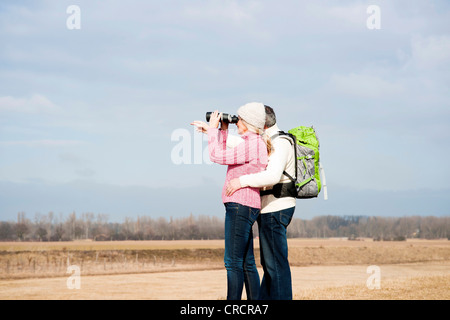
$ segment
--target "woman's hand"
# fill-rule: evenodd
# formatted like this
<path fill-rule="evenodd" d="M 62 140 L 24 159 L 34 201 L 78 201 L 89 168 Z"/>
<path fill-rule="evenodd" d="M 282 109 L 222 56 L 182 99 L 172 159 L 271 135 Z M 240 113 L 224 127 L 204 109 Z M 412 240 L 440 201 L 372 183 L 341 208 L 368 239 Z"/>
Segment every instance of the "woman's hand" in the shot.
<path fill-rule="evenodd" d="M 239 178 L 234 178 L 236 179 L 232 179 L 227 185 L 226 190 L 226 196 L 230 196 L 238 190 L 241 189 L 241 186 Z"/>
<path fill-rule="evenodd" d="M 222 118 L 222 113 L 219 114 L 218 110 L 217 110 L 213 112 L 210 117 L 209 124 L 210 128 L 218 128 L 220 122 L 221 116 Z"/>
<path fill-rule="evenodd" d="M 211 114 L 209 122 L 209 125 L 202 121 L 194 121 L 190 124 L 196 126 L 198 132 L 207 133 L 208 128 L 218 128 L 222 114 L 222 113 L 219 114 L 217 110 Z M 224 127 L 223 123 L 222 122 L 221 128 L 222 130 L 226 130 L 228 126 Z"/>
<path fill-rule="evenodd" d="M 199 132 L 203 133 L 207 133 L 207 129 L 209 128 L 209 125 L 206 123 L 202 121 L 194 121 L 190 124 L 198 127 L 195 129 Z"/>

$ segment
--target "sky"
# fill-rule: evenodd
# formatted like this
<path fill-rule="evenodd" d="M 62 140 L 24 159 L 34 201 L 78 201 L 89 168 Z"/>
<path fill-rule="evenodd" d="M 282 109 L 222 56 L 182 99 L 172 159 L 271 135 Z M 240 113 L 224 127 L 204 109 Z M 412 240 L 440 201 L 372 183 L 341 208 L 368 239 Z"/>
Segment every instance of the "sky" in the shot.
<path fill-rule="evenodd" d="M 220 199 L 227 167 L 209 163 L 206 140 L 189 125 L 194 120 L 204 120 L 205 112 L 216 110 L 234 114 L 241 105 L 255 100 L 274 107 L 280 129 L 287 130 L 302 125 L 315 127 L 320 140 L 320 156 L 326 175 L 328 199 L 297 200 L 295 217 L 306 219 L 321 215 L 365 215 L 390 216 L 423 215 L 450 216 L 450 167 L 447 162 L 450 157 L 450 2 L 445 0 L 347 1 L 231 1 L 45 0 L 2 1 L 0 6 L 0 220 L 15 220 L 19 211 L 31 219 L 38 213 L 80 214 L 87 212 L 107 214 L 111 222 L 144 215 L 154 217 L 178 217 L 196 215 L 223 216 L 225 211 Z M 374 4 L 379 11 L 368 10 Z"/>

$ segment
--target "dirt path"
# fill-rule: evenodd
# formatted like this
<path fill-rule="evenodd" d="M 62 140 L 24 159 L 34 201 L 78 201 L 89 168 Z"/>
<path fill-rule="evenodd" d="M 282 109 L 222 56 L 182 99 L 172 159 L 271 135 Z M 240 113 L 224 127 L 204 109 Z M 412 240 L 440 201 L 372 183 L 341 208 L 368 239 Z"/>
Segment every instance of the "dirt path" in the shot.
<path fill-rule="evenodd" d="M 61 278 L 34 279 L 18 280 L 0 280 L 0 299 L 114 299 L 185 300 L 207 300 L 226 299 L 226 270 L 217 270 L 118 275 L 90 276 L 81 276 L 81 289 L 67 289 L 67 277 Z M 450 262 L 433 262 L 429 263 L 421 263 L 386 265 L 380 265 L 381 283 L 381 290 L 369 290 L 366 285 L 366 281 L 372 275 L 367 272 L 367 265 L 292 267 L 294 299 L 312 298 L 321 299 L 320 293 L 330 289 L 335 293 L 343 288 L 353 287 L 358 289 L 364 300 L 368 292 L 377 291 L 381 292 L 390 290 L 392 283 L 402 286 L 407 280 L 416 279 L 420 284 L 420 279 L 435 277 L 443 277 L 447 282 L 450 278 Z M 441 287 L 437 286 L 441 299 L 450 299 L 448 284 L 444 282 Z M 313 292 L 320 292 L 317 297 Z"/>

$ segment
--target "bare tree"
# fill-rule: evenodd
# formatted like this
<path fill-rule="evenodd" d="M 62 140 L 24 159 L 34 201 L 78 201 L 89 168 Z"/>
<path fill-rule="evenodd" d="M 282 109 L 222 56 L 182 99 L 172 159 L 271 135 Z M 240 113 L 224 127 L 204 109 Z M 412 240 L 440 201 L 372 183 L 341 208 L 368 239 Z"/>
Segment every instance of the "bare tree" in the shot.
<path fill-rule="evenodd" d="M 14 237 L 14 228 L 11 222 L 0 222 L 0 240 L 12 240 Z"/>
<path fill-rule="evenodd" d="M 26 235 L 29 231 L 29 225 L 27 220 L 25 217 L 25 212 L 19 212 L 18 215 L 17 223 L 15 227 L 17 238 L 20 240 L 18 241 L 23 241 Z"/>

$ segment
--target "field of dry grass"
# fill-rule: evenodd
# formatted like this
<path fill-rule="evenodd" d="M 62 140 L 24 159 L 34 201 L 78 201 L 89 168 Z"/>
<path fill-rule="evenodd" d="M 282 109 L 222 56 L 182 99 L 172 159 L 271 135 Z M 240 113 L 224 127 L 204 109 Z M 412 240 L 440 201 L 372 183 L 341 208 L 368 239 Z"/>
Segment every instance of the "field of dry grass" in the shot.
<path fill-rule="evenodd" d="M 445 275 L 429 276 L 421 275 L 419 276 L 382 281 L 382 287 L 378 290 L 370 290 L 363 285 L 352 285 L 336 286 L 321 288 L 311 289 L 296 295 L 294 299 L 315 300 L 450 300 L 450 275 Z"/>
<path fill-rule="evenodd" d="M 226 294 L 226 273 L 223 266 L 224 240 L 207 241 L 143 241 L 97 242 L 84 241 L 47 243 L 6 242 L 0 243 L 0 299 L 211 299 L 223 299 Z M 450 299 L 450 240 L 411 240 L 399 242 L 375 242 L 370 239 L 359 241 L 350 241 L 343 239 L 290 239 L 289 252 L 293 276 L 294 299 Z M 367 275 L 366 268 L 370 265 L 381 266 L 382 284 L 380 290 L 369 290 L 366 285 Z M 80 266 L 83 286 L 81 290 L 71 290 L 66 287 L 68 265 Z"/>
<path fill-rule="evenodd" d="M 79 266 L 83 275 L 127 274 L 132 273 L 169 272 L 188 270 L 195 270 L 214 269 L 222 267 L 223 253 L 223 241 L 134 241 L 102 242 L 76 241 L 74 242 L 22 243 L 10 242 L 0 243 L 0 279 L 12 279 L 58 277 L 65 276 L 69 265 L 75 265 Z"/>

